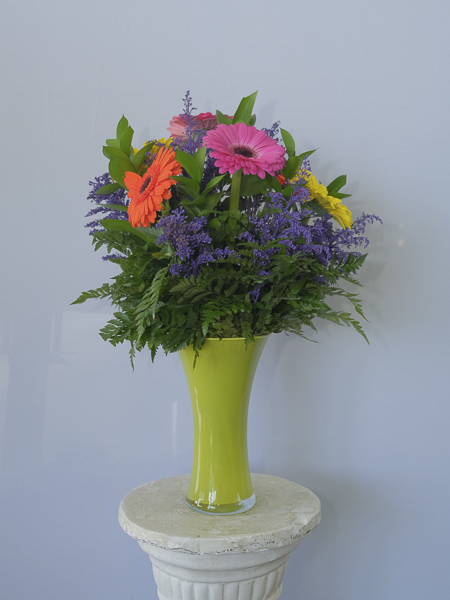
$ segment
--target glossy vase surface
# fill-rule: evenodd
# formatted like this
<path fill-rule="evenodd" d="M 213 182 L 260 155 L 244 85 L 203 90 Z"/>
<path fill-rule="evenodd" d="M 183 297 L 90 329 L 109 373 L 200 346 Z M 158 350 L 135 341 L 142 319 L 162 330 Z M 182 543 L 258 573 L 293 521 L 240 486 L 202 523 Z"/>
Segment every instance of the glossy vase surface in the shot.
<path fill-rule="evenodd" d="M 247 438 L 247 420 L 250 394 L 254 376 L 267 336 L 256 338 L 255 343 L 248 345 L 246 350 L 244 338 L 207 339 L 193 368 L 195 352 L 189 347 L 179 352 L 188 383 L 191 398 L 194 426 L 194 445 L 193 464 L 189 489 L 186 500 L 190 507 L 200 512 L 214 514 L 235 514 L 251 509 L 255 502 L 248 461 Z"/>

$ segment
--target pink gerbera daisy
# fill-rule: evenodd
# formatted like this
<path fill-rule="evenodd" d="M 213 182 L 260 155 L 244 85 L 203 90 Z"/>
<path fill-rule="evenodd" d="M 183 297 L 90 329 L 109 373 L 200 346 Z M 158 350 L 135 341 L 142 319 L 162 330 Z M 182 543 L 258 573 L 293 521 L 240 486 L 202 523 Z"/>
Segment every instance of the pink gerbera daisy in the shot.
<path fill-rule="evenodd" d="M 242 123 L 227 125 L 221 124 L 215 130 L 207 132 L 204 138 L 207 147 L 212 149 L 211 156 L 216 159 L 215 164 L 219 169 L 220 175 L 228 172 L 232 174 L 241 168 L 244 174 L 255 174 L 264 179 L 266 172 L 273 175 L 285 165 L 285 149 L 264 132 Z"/>

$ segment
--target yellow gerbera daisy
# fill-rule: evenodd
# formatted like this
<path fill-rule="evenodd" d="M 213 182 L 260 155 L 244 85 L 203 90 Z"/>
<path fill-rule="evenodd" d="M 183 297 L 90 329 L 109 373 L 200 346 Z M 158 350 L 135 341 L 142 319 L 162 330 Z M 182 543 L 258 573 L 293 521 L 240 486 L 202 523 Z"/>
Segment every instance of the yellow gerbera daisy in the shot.
<path fill-rule="evenodd" d="M 160 144 L 163 144 L 165 148 L 169 148 L 171 142 L 170 138 L 166 140 L 165 138 L 161 138 L 158 140 L 152 140 L 154 143 L 157 142 Z M 134 148 L 133 149 L 133 154 L 136 155 L 139 150 L 140 149 Z M 150 141 L 146 141 L 143 147 L 144 147 L 150 143 L 152 143 Z M 156 149 L 159 150 L 160 146 L 157 146 Z"/>
<path fill-rule="evenodd" d="M 344 228 L 350 228 L 352 224 L 352 213 L 346 206 L 342 204 L 341 200 L 329 195 L 326 187 L 318 182 L 315 176 L 310 172 L 306 170 L 299 170 L 291 181 L 293 183 L 301 179 L 305 180 L 305 184 L 310 194 L 311 198 L 315 200 Z"/>

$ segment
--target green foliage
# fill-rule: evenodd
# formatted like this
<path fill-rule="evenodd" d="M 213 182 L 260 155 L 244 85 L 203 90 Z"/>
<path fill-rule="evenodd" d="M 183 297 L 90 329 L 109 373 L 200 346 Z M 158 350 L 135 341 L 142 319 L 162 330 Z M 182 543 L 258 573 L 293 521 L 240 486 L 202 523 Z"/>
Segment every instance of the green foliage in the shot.
<path fill-rule="evenodd" d="M 203 170 L 200 166 L 198 161 L 195 156 L 180 150 L 175 151 L 175 158 L 183 167 L 195 182 L 200 183 L 202 178 Z"/>
<path fill-rule="evenodd" d="M 284 331 L 304 336 L 304 326 L 314 329 L 313 319 L 317 318 L 352 327 L 367 340 L 360 324 L 349 312 L 334 311 L 326 303 L 326 297 L 339 296 L 347 299 L 359 315 L 365 318 L 357 295 L 346 291 L 335 285 L 339 279 L 358 284 L 351 275 L 362 266 L 365 256 L 358 257 L 350 255 L 345 263 L 336 261 L 324 266 L 311 257 L 290 256 L 280 252 L 274 256 L 271 264 L 265 267 L 273 272 L 270 276 L 259 276 L 253 264 L 254 243 L 241 241 L 238 248 L 240 257 L 222 259 L 205 266 L 197 278 L 170 275 L 168 269 L 175 257 L 171 254 L 165 254 L 157 244 L 157 238 L 138 236 L 126 231 L 112 229 L 94 234 L 94 243 L 107 241 L 109 250 L 113 249 L 128 254 L 128 259 L 120 262 L 121 273 L 100 288 L 83 293 L 74 303 L 81 303 L 92 298 L 109 298 L 116 309 L 113 317 L 101 331 L 101 337 L 115 346 L 126 341 L 131 342 L 130 358 L 132 362 L 136 352 L 148 346 L 154 358 L 158 346 L 166 352 L 174 352 L 192 343 L 196 350 L 200 349 L 206 337 L 244 337 L 249 344 L 255 336 Z M 218 229 L 211 235 L 217 239 L 226 231 L 229 212 L 225 211 L 217 216 Z M 250 293 L 258 283 L 263 283 L 264 290 L 257 302 L 250 302 Z M 316 279 L 319 275 L 327 278 L 329 286 L 318 285 Z M 236 227 L 245 229 L 240 221 Z"/>
<path fill-rule="evenodd" d="M 113 157 L 110 161 L 109 166 L 109 171 L 111 178 L 119 183 L 123 187 L 125 187 L 124 182 L 124 176 L 127 171 L 131 172 L 135 172 L 134 166 L 128 158 L 117 157 Z"/>
<path fill-rule="evenodd" d="M 345 185 L 347 180 L 346 175 L 341 175 L 334 180 L 327 186 L 327 190 L 329 194 L 329 195 L 333 196 Z"/>
<path fill-rule="evenodd" d="M 240 195 L 244 197 L 249 197 L 258 194 L 267 192 L 270 186 L 269 179 L 262 179 L 256 175 L 243 175 L 241 179 L 240 191 Z M 274 178 L 277 183 L 279 182 Z"/>
<path fill-rule="evenodd" d="M 242 99 L 234 115 L 232 122 L 233 124 L 237 123 L 241 123 L 250 124 L 250 120 L 252 119 L 252 112 L 256 99 L 258 91 L 249 96 Z"/>
<path fill-rule="evenodd" d="M 151 151 L 154 144 L 153 142 L 150 142 L 141 149 L 131 158 L 135 171 L 139 172 L 144 162 L 146 155 Z"/>
<path fill-rule="evenodd" d="M 106 144 L 103 148 L 104 155 L 110 160 L 109 165 L 109 174 L 115 183 L 108 185 L 112 186 L 125 187 L 124 182 L 124 177 L 126 172 L 138 172 L 145 158 L 145 154 L 151 149 L 146 146 L 147 150 L 142 149 L 135 158 L 132 146 L 132 142 L 134 131 L 129 124 L 127 119 L 123 116 L 118 123 L 116 131 L 116 139 L 107 139 Z M 103 194 L 107 194 L 111 193 L 109 186 L 104 186 L 98 193 Z"/>
<path fill-rule="evenodd" d="M 96 193 L 96 195 L 108 195 L 113 193 L 121 188 L 120 184 L 114 183 L 110 184 L 108 184 L 100 188 Z"/>
<path fill-rule="evenodd" d="M 367 340 L 359 322 L 349 312 L 333 310 L 327 303 L 329 297 L 343 297 L 360 317 L 365 318 L 358 296 L 338 286 L 340 280 L 359 285 L 354 275 L 366 258 L 350 253 L 345 261 L 335 258 L 324 264 L 311 255 L 289 254 L 278 239 L 261 242 L 249 241 L 242 235 L 250 229 L 251 221 L 243 209 L 244 199 L 258 199 L 260 215 L 266 215 L 270 209 L 268 192 L 279 192 L 281 200 L 290 200 L 293 186 L 281 184 L 274 176 L 267 174 L 264 180 L 255 175 L 242 175 L 236 204 L 230 200 L 232 178 L 227 174 L 218 176 L 209 181 L 203 181 L 206 151 L 204 146 L 192 155 L 177 149 L 175 156 L 185 173 L 176 177 L 175 206 L 182 206 L 190 219 L 200 216 L 206 217 L 211 240 L 211 250 L 228 247 L 236 254 L 204 264 L 196 278 L 171 274 L 170 267 L 182 261 L 168 241 L 161 245 L 158 240 L 163 230 L 151 226 L 134 228 L 128 221 L 120 219 L 102 219 L 104 230 L 93 233 L 94 250 L 106 247 L 108 252 L 118 252 L 127 258 L 109 259 L 120 265 L 120 273 L 99 288 L 82 293 L 72 304 L 80 304 L 89 299 L 109 298 L 115 310 L 113 317 L 100 331 L 102 338 L 115 346 L 126 341 L 131 344 L 130 357 L 132 365 L 136 352 L 149 348 L 153 360 L 159 347 L 167 353 L 177 351 L 191 344 L 197 353 L 207 337 L 244 337 L 247 345 L 257 336 L 285 331 L 304 337 L 304 327 L 317 331 L 313 320 L 317 318 L 352 327 Z M 152 141 L 135 154 L 132 147 L 133 130 L 123 116 L 117 127 L 116 138 L 107 140 L 102 152 L 109 160 L 109 172 L 114 181 L 96 192 L 100 195 L 108 195 L 124 186 L 125 171 L 140 172 L 146 155 L 153 147 Z M 282 172 L 287 181 L 296 175 L 306 156 L 313 154 L 314 150 L 295 155 L 295 140 L 286 130 L 280 129 L 288 157 Z M 257 92 L 241 100 L 232 120 L 217 110 L 218 123 L 239 123 L 254 124 L 256 117 L 252 114 Z M 337 198 L 347 197 L 340 191 L 346 182 L 346 176 L 340 176 L 328 185 L 328 193 Z M 294 205 L 293 210 L 311 209 L 319 219 L 329 214 L 316 200 L 312 199 L 299 208 Z M 264 264 L 264 276 L 255 260 L 255 253 L 272 249 L 269 264 Z M 126 211 L 126 206 L 104 204 L 108 209 Z M 262 289 L 256 301 L 251 295 L 259 285 Z M 163 207 L 164 215 L 174 206 L 168 202 Z"/>
<path fill-rule="evenodd" d="M 216 115 L 218 122 L 218 124 L 223 124 L 228 125 L 232 123 L 232 119 L 226 115 L 225 115 L 218 110 L 216 111 Z"/>
<path fill-rule="evenodd" d="M 289 157 L 295 156 L 295 142 L 291 134 L 285 130 L 281 128 L 280 129 L 280 130 L 282 137 L 288 156 Z"/>

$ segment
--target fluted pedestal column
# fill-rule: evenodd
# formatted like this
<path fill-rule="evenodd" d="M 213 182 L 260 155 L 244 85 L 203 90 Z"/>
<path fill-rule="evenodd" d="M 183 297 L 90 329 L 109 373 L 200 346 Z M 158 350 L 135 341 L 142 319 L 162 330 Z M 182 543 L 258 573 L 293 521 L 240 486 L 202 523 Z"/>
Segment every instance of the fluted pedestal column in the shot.
<path fill-rule="evenodd" d="M 198 514 L 184 503 L 190 477 L 186 475 L 152 482 L 139 487 L 127 494 L 120 505 L 119 521 L 125 532 L 135 539 L 151 559 L 160 600 L 277 600 L 281 594 L 283 577 L 287 560 L 300 541 L 318 525 L 320 520 L 320 501 L 312 492 L 300 485 L 277 477 L 253 474 L 252 481 L 256 496 L 256 505 L 250 511 L 232 516 Z"/>

